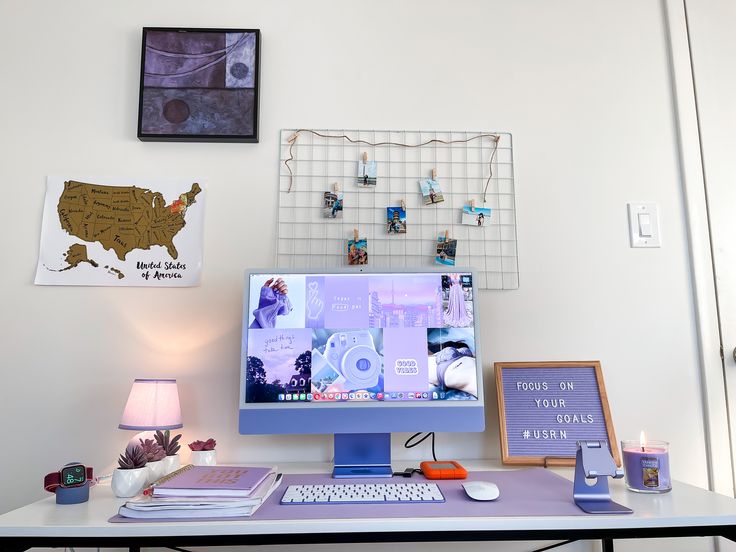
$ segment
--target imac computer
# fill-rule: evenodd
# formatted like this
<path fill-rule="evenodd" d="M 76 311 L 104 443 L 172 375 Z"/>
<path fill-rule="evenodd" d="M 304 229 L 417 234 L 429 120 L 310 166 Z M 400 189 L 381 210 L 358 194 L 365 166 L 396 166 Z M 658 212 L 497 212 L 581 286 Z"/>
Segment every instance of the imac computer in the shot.
<path fill-rule="evenodd" d="M 357 271 L 293 271 L 253 270 L 246 272 L 244 296 L 239 423 L 240 434 L 334 434 L 334 477 L 390 477 L 390 432 L 461 432 L 484 431 L 484 404 L 480 340 L 473 272 L 467 268 L 450 271 L 417 270 L 409 271 L 362 269 Z"/>

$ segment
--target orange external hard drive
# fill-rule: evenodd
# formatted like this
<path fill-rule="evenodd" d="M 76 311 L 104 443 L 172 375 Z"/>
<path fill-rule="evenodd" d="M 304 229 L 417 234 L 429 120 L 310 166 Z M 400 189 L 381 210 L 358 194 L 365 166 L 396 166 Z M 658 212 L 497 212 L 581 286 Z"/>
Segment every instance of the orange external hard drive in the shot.
<path fill-rule="evenodd" d="M 424 476 L 428 479 L 465 479 L 467 476 L 467 470 L 455 461 L 424 461 L 420 463 L 420 468 Z"/>

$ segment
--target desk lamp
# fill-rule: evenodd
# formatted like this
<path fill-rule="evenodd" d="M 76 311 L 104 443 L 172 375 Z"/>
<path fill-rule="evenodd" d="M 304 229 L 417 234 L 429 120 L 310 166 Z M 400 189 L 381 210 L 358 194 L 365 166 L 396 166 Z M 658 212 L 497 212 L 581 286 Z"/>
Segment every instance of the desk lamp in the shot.
<path fill-rule="evenodd" d="M 139 445 L 139 439 L 144 438 L 145 432 L 160 430 L 183 428 L 177 384 L 175 379 L 135 379 L 133 383 L 119 426 L 120 429 L 137 430 L 141 432 L 131 439 L 132 444 Z"/>

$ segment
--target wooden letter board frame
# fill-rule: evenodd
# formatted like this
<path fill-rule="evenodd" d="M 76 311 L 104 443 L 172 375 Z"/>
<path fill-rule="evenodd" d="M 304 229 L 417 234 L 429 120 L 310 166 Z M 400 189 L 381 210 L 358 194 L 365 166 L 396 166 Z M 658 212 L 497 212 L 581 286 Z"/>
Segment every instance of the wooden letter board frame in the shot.
<path fill-rule="evenodd" d="M 580 440 L 607 440 L 616 465 L 621 467 L 621 459 L 613 425 L 602 375 L 600 361 L 571 361 L 569 362 L 498 362 L 494 364 L 498 399 L 500 435 L 503 464 L 512 465 L 547 466 L 575 466 L 575 451 L 571 456 L 551 455 L 545 454 L 540 450 L 540 455 L 510 455 L 509 445 L 508 422 L 506 415 L 506 401 L 504 396 L 503 377 L 504 370 L 523 368 L 544 370 L 549 369 L 559 369 L 574 370 L 582 368 L 594 369 L 597 391 L 596 396 L 592 398 L 596 404 L 600 404 L 605 426 L 605 433 L 593 438 L 589 437 Z M 528 392 L 531 402 L 534 398 L 534 392 Z M 542 440 L 539 445 L 541 450 L 547 441 Z M 529 410 L 534 406 L 533 401 Z"/>

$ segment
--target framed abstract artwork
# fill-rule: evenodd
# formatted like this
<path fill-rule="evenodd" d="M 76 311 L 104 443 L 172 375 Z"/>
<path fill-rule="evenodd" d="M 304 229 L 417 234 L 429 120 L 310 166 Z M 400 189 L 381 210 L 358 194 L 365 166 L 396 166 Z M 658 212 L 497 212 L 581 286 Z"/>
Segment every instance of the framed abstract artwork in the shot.
<path fill-rule="evenodd" d="M 138 125 L 138 138 L 143 141 L 258 142 L 258 118 L 260 31 L 256 29 L 206 29 L 143 27 Z"/>

